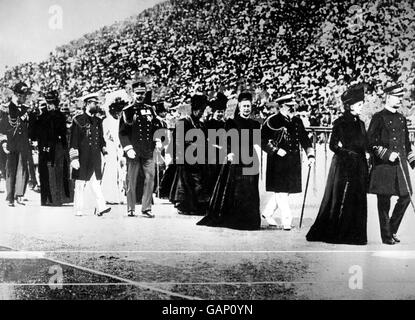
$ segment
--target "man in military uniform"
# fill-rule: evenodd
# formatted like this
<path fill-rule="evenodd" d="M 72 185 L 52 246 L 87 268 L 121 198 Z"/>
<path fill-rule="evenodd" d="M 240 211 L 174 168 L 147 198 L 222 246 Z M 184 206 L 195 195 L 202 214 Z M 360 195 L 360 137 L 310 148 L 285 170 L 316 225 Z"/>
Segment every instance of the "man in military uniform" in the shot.
<path fill-rule="evenodd" d="M 149 95 L 147 90 L 146 83 L 142 81 L 135 81 L 132 85 L 133 96 L 134 100 L 132 104 L 124 108 L 119 127 L 119 138 L 127 158 L 127 206 L 128 216 L 134 217 L 137 200 L 141 200 L 141 212 L 143 217 L 154 218 L 152 211 L 152 197 L 154 189 L 155 171 L 154 152 L 155 148 L 161 149 L 162 145 L 160 140 L 154 140 L 154 133 L 162 126 L 152 106 L 146 103 Z"/>
<path fill-rule="evenodd" d="M 58 206 L 70 202 L 69 172 L 68 153 L 68 146 L 66 134 L 66 117 L 59 109 L 59 93 L 55 90 L 46 93 L 44 103 L 46 107 L 40 108 L 41 112 L 35 122 L 33 140 L 38 141 L 39 157 L 39 171 L 41 202 L 41 206 L 54 205 Z"/>
<path fill-rule="evenodd" d="M 106 155 L 105 142 L 103 134 L 102 121 L 97 115 L 99 110 L 98 105 L 98 94 L 90 94 L 82 98 L 85 104 L 85 108 L 84 112 L 73 119 L 73 124 L 71 129 L 70 152 L 71 167 L 73 168 L 72 177 L 75 181 L 75 186 L 74 205 L 77 216 L 83 216 L 83 211 L 85 187 L 87 182 L 91 182 L 91 188 L 95 196 L 98 210 L 96 215 L 101 216 L 111 210 L 106 204 L 100 183 L 102 176 L 101 155 Z"/>
<path fill-rule="evenodd" d="M 309 161 L 309 166 L 314 163 L 315 157 L 311 142 L 305 129 L 301 118 L 295 115 L 296 104 L 293 100 L 293 95 L 287 95 L 277 100 L 281 105 L 278 113 L 271 116 L 264 122 L 261 131 L 262 148 L 267 154 L 266 191 L 273 192 L 275 197 L 271 198 L 264 211 L 263 216 L 270 226 L 278 226 L 272 216 L 277 207 L 281 209 L 282 226 L 284 230 L 291 231 L 292 217 L 288 198 L 290 194 L 302 192 L 301 177 L 302 166 L 300 153 L 301 151 L 300 147 L 305 150 Z"/>
<path fill-rule="evenodd" d="M 22 198 L 25 193 L 28 180 L 28 161 L 31 150 L 29 142 L 29 119 L 28 108 L 25 104 L 27 98 L 31 93 L 29 88 L 24 82 L 19 82 L 14 86 L 13 91 L 14 94 L 8 108 L 8 116 L 7 121 L 2 121 L 2 131 L 6 133 L 7 141 L 3 143 L 3 147 L 4 151 L 7 155 L 6 172 L 6 183 L 7 195 L 6 199 L 10 207 L 14 207 L 15 201 L 23 206 Z"/>
<path fill-rule="evenodd" d="M 406 120 L 404 116 L 398 112 L 404 93 L 402 86 L 398 83 L 385 88 L 386 100 L 384 109 L 373 116 L 368 131 L 369 147 L 373 153 L 373 166 L 370 177 L 369 193 L 376 194 L 378 199 L 378 210 L 380 225 L 381 236 L 383 244 L 393 245 L 400 241 L 397 236 L 398 230 L 404 214 L 410 202 L 410 198 L 412 191 L 408 167 L 407 162 L 409 161 L 413 169 L 415 162 L 415 155 L 411 150 L 411 145 Z M 389 216 L 391 196 L 399 196 L 391 217 Z"/>

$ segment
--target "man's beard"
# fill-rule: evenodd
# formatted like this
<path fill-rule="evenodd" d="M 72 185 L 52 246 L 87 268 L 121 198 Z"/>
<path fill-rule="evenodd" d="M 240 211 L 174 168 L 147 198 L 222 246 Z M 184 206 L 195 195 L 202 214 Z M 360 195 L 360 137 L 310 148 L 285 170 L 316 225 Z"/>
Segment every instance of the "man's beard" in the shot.
<path fill-rule="evenodd" d="M 99 108 L 97 107 L 91 107 L 90 109 L 89 107 L 89 112 L 93 115 L 97 114 L 99 110 Z"/>

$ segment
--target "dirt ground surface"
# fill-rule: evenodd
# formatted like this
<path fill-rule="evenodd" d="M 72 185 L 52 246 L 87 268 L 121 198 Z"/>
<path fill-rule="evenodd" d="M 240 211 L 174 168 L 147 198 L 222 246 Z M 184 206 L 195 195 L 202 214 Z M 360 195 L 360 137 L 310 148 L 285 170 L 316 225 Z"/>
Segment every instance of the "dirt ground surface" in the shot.
<path fill-rule="evenodd" d="M 71 206 L 57 208 L 40 206 L 40 194 L 28 191 L 26 205 L 10 208 L 0 201 L 0 299 L 225 299 L 259 299 L 263 300 L 298 299 L 415 299 L 415 238 L 413 230 L 415 223 L 415 214 L 410 206 L 403 220 L 399 234 L 402 243 L 394 246 L 381 245 L 375 195 L 368 195 L 368 246 L 337 245 L 306 242 L 305 236 L 316 216 L 323 193 L 327 169 L 321 160 L 316 174 L 312 173 L 302 229 L 295 228 L 289 232 L 268 227 L 264 221 L 260 231 L 243 231 L 195 226 L 200 217 L 178 215 L 172 205 L 164 200 L 156 199 L 153 211 L 156 215 L 155 219 L 127 218 L 124 205 L 113 206 L 110 213 L 100 218 L 93 215 L 93 204 L 84 217 L 76 217 Z M 290 200 L 294 216 L 294 225 L 298 226 L 303 194 L 293 195 Z M 264 203 L 270 196 L 261 190 L 261 197 Z"/>

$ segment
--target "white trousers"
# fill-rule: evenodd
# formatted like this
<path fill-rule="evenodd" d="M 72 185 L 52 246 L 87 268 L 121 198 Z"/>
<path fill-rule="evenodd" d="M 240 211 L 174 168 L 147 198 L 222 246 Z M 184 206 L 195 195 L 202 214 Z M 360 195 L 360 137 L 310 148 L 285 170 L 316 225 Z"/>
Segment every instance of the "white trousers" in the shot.
<path fill-rule="evenodd" d="M 292 223 L 292 214 L 289 205 L 289 194 L 287 193 L 274 193 L 274 194 L 270 199 L 266 205 L 265 209 L 263 213 L 264 216 L 270 218 L 275 212 L 277 208 L 279 208 L 281 212 L 281 219 L 283 227 L 291 227 Z"/>
<path fill-rule="evenodd" d="M 74 204 L 74 208 L 77 213 L 82 213 L 84 206 L 84 202 L 85 188 L 87 183 L 90 183 L 93 194 L 95 197 L 98 212 L 103 212 L 106 208 L 106 202 L 103 195 L 102 189 L 100 183 L 96 178 L 95 173 L 94 173 L 90 181 L 75 180 Z"/>

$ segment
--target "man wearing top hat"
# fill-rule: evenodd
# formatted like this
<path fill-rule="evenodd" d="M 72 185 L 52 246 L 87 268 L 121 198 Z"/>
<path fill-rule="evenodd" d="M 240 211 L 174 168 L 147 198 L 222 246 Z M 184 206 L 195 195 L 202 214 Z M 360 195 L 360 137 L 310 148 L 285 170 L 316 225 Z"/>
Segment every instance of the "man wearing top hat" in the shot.
<path fill-rule="evenodd" d="M 384 109 L 373 116 L 368 131 L 369 148 L 373 153 L 373 166 L 370 176 L 369 193 L 376 194 L 382 242 L 385 244 L 392 245 L 400 242 L 397 233 L 404 214 L 410 202 L 410 198 L 412 191 L 408 166 L 408 160 L 413 169 L 415 162 L 415 155 L 412 151 L 409 136 L 406 119 L 398 110 L 401 105 L 404 92 L 403 87 L 399 84 L 393 84 L 384 89 L 386 97 Z M 399 196 L 391 217 L 389 214 L 391 203 L 391 196 Z"/>
<path fill-rule="evenodd" d="M 141 212 L 143 217 L 150 218 L 154 218 L 152 211 L 152 197 L 154 189 L 155 171 L 154 152 L 155 148 L 161 149 L 162 145 L 160 140 L 154 138 L 154 133 L 163 126 L 162 125 L 149 101 L 150 91 L 147 90 L 147 86 L 145 82 L 140 80 L 132 83 L 133 99 L 133 103 L 124 108 L 119 127 L 119 138 L 127 158 L 127 206 L 128 216 L 134 217 L 137 200 L 141 202 Z"/>
<path fill-rule="evenodd" d="M 69 181 L 69 160 L 68 145 L 66 131 L 66 116 L 60 111 L 59 106 L 60 101 L 59 94 L 55 89 L 45 94 L 45 99 L 41 104 L 47 105 L 40 108 L 41 111 L 34 124 L 33 139 L 38 142 L 39 158 L 39 173 L 41 201 L 41 206 L 52 205 L 59 206 L 70 201 L 70 195 L 71 193 Z"/>
<path fill-rule="evenodd" d="M 84 103 L 84 112 L 73 119 L 73 124 L 71 129 L 70 150 L 70 156 L 72 171 L 72 177 L 75 181 L 74 205 L 77 217 L 83 215 L 85 188 L 87 182 L 91 182 L 91 188 L 94 194 L 97 206 L 97 215 L 101 216 L 111 210 L 106 204 L 100 183 L 102 179 L 102 173 L 101 156 L 106 155 L 105 142 L 103 134 L 102 120 L 97 115 L 99 110 L 98 103 L 98 94 L 90 94 L 81 98 Z"/>
<path fill-rule="evenodd" d="M 28 180 L 28 163 L 31 150 L 29 139 L 29 119 L 28 108 L 25 104 L 27 98 L 31 93 L 29 88 L 24 82 L 18 82 L 13 88 L 13 94 L 12 99 L 8 107 L 8 117 L 3 121 L 1 130 L 7 137 L 7 142 L 2 143 L 4 152 L 7 154 L 6 173 L 6 183 L 7 195 L 6 200 L 10 207 L 14 207 L 15 203 L 23 204 L 22 199 L 25 193 Z"/>
<path fill-rule="evenodd" d="M 289 194 L 298 193 L 302 192 L 301 177 L 302 172 L 301 158 L 300 154 L 301 148 L 305 150 L 310 165 L 314 163 L 315 157 L 311 142 L 306 131 L 301 118 L 295 115 L 296 108 L 296 104 L 293 100 L 293 95 L 286 95 L 276 100 L 280 105 L 279 112 L 269 117 L 264 123 L 261 130 L 261 138 L 263 151 L 267 152 L 266 191 L 275 193 L 267 204 L 263 214 L 263 216 L 270 226 L 278 226 L 272 216 L 277 207 L 281 210 L 282 229 L 289 231 L 292 227 L 292 216 L 289 204 Z"/>

